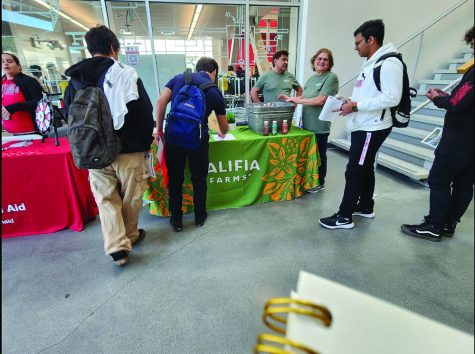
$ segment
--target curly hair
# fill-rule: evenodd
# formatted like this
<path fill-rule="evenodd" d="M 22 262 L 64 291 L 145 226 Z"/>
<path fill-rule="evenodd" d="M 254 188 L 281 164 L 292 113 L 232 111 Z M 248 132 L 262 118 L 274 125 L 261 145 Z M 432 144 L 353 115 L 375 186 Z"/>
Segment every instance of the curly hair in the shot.
<path fill-rule="evenodd" d="M 322 48 L 317 51 L 317 52 L 310 60 L 311 67 L 314 72 L 315 70 L 314 63 L 318 56 L 323 52 L 328 54 L 329 64 L 329 69 L 327 70 L 331 71 L 331 70 L 334 65 L 334 61 L 332 51 L 326 48 Z"/>

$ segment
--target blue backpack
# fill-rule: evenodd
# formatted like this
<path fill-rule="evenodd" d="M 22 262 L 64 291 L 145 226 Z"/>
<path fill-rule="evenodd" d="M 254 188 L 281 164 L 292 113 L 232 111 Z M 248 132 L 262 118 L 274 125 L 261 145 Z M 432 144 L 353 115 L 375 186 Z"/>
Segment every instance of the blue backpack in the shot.
<path fill-rule="evenodd" d="M 204 91 L 212 87 L 218 87 L 212 83 L 208 83 L 198 86 L 192 83 L 192 73 L 186 70 L 184 74 L 185 80 L 185 85 L 181 87 L 174 99 L 172 100 L 171 109 L 166 119 L 165 138 L 167 143 L 179 147 L 192 150 L 196 150 L 208 137 L 206 118 L 206 100 Z"/>

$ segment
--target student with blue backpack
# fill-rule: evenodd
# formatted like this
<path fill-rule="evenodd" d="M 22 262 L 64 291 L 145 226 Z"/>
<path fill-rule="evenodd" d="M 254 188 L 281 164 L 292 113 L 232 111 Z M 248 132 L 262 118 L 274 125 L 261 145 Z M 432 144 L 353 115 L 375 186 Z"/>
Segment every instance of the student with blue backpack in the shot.
<path fill-rule="evenodd" d="M 213 58 L 203 57 L 198 60 L 195 74 L 188 70 L 181 74 L 177 75 L 166 84 L 157 102 L 157 139 L 165 139 L 165 156 L 168 172 L 169 207 L 171 214 L 170 222 L 176 233 L 183 229 L 182 218 L 183 214 L 182 207 L 182 187 L 184 180 L 185 163 L 188 161 L 193 187 L 193 198 L 195 217 L 195 225 L 199 227 L 203 226 L 207 218 L 206 204 L 207 178 L 209 163 L 209 147 L 208 118 L 212 111 L 215 112 L 220 130 L 217 134 L 224 138 L 228 128 L 226 118 L 226 104 L 224 98 L 215 82 L 218 72 L 218 64 Z M 166 107 L 171 101 L 171 109 L 164 124 Z"/>

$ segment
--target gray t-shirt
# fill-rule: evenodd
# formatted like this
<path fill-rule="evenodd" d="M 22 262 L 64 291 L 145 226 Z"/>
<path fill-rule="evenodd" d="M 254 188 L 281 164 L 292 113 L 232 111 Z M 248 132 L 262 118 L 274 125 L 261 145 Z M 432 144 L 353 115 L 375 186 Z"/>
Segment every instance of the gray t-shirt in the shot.
<path fill-rule="evenodd" d="M 335 95 L 338 91 L 339 84 L 338 77 L 333 72 L 329 71 L 320 76 L 312 75 L 305 85 L 303 93 L 303 98 L 312 98 L 323 95 L 328 96 Z M 327 121 L 321 121 L 319 117 L 322 110 L 323 106 L 317 106 L 303 105 L 302 113 L 303 123 L 303 128 L 310 131 L 320 134 L 328 133 L 330 132 L 331 122 Z"/>
<path fill-rule="evenodd" d="M 287 71 L 281 74 L 278 73 L 273 70 L 261 75 L 254 86 L 262 91 L 264 98 L 264 102 L 275 102 L 279 101 L 277 97 L 282 94 L 290 96 L 292 89 L 296 90 L 300 85 L 294 76 Z"/>

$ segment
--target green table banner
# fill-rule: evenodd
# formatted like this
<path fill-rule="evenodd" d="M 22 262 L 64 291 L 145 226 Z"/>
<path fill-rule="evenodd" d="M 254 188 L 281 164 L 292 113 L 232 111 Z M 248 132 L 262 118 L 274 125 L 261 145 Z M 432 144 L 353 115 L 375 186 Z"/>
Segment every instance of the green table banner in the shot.
<path fill-rule="evenodd" d="M 262 136 L 254 132 L 247 127 L 238 127 L 238 129 L 229 132 L 237 139 L 224 141 L 215 141 L 211 136 L 209 150 L 209 164 L 207 200 L 207 210 L 234 208 L 272 201 L 291 200 L 302 195 L 304 190 L 318 186 L 319 182 L 318 169 L 320 159 L 314 133 L 293 126 L 288 135 Z M 147 204 L 151 214 L 159 216 L 170 216 L 167 190 L 164 185 L 162 172 L 158 167 L 158 161 L 156 157 L 157 146 L 154 142 L 152 148 L 156 177 L 150 177 L 144 199 Z M 183 188 L 183 210 L 184 214 L 193 212 L 193 190 L 190 173 L 187 167 L 185 174 L 185 180 Z"/>

